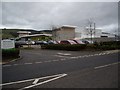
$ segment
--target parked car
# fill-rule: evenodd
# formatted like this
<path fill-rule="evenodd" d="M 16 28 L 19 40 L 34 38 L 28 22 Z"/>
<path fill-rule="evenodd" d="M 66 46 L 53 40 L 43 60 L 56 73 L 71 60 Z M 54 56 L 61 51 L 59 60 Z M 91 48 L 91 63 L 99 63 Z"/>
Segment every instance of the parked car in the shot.
<path fill-rule="evenodd" d="M 59 42 L 61 43 L 59 44 L 69 44 L 73 45 L 74 44 L 78 44 L 72 40 L 63 40 Z"/>
<path fill-rule="evenodd" d="M 75 39 L 77 40 L 72 40 L 78 44 L 86 44 L 81 40 Z"/>
<path fill-rule="evenodd" d="M 81 40 L 86 44 L 93 44 L 94 42 L 95 41 L 87 40 Z"/>
<path fill-rule="evenodd" d="M 82 40 L 82 42 L 86 43 L 84 44 L 88 44 L 90 43 L 86 40 Z"/>
<path fill-rule="evenodd" d="M 47 44 L 58 44 L 58 42 L 56 41 L 51 40 L 47 42 L 49 43 Z"/>
<path fill-rule="evenodd" d="M 49 44 L 45 41 L 35 41 L 35 44 L 38 45 L 47 45 Z"/>
<path fill-rule="evenodd" d="M 19 40 L 21 41 L 15 41 L 15 44 L 18 45 L 32 45 L 36 43 L 33 41 L 25 41 Z"/>

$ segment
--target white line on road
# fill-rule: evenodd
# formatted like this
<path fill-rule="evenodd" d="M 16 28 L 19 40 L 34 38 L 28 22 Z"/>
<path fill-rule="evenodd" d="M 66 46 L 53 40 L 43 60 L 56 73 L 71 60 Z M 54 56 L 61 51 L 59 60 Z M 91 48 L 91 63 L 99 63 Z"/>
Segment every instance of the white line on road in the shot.
<path fill-rule="evenodd" d="M 60 61 L 58 60 L 52 60 L 53 62 L 56 61 Z"/>
<path fill-rule="evenodd" d="M 72 55 L 69 53 L 58 53 L 56 54 L 63 55 Z"/>
<path fill-rule="evenodd" d="M 66 76 L 68 74 L 64 74 L 60 75 L 54 78 L 46 80 L 42 82 L 32 85 L 25 87 L 21 89 L 18 90 L 21 90 L 28 89 L 33 87 L 47 83 L 55 80 Z"/>
<path fill-rule="evenodd" d="M 67 57 L 65 56 L 55 55 L 53 56 L 62 57 Z"/>
<path fill-rule="evenodd" d="M 8 65 L 3 65 L 3 67 L 17 66 L 20 65 L 28 65 L 32 64 L 36 63 L 34 64 L 47 63 L 57 61 L 62 61 L 71 59 L 75 59 L 82 58 L 95 56 L 104 55 L 110 54 L 112 52 L 104 52 L 102 53 L 90 55 L 77 56 L 75 57 L 76 56 L 71 57 L 67 57 L 58 55 L 54 55 L 60 57 L 64 57 L 66 59 L 54 60 L 50 60 L 42 62 L 43 61 L 31 63 L 18 64 Z"/>
<path fill-rule="evenodd" d="M 40 79 L 35 79 L 35 81 L 31 84 L 37 84 L 37 83 L 39 80 Z"/>
<path fill-rule="evenodd" d="M 50 60 L 48 61 L 43 61 L 47 63 L 52 61 L 50 61 Z"/>
<path fill-rule="evenodd" d="M 18 64 L 12 64 L 15 66 L 20 65 Z"/>
<path fill-rule="evenodd" d="M 100 54 L 94 54 L 96 56 Z"/>
<path fill-rule="evenodd" d="M 78 57 L 69 57 L 72 59 L 76 59 L 80 57 Z"/>
<path fill-rule="evenodd" d="M 43 79 L 55 77 L 64 75 L 68 75 L 66 74 L 58 74 L 56 75 L 48 76 L 37 78 L 25 80 L 17 81 L 8 83 L 0 84 L 0 86 L 3 86 L 8 85 L 21 83 L 30 81 L 38 79 L 40 80 Z"/>
<path fill-rule="evenodd" d="M 62 61 L 67 60 L 65 58 L 63 59 L 59 59 Z"/>
<path fill-rule="evenodd" d="M 8 67 L 13 65 L 3 65 L 3 67 Z"/>
<path fill-rule="evenodd" d="M 120 62 L 116 62 L 114 63 L 113 63 L 101 66 L 95 67 L 93 68 L 96 69 L 102 68 L 113 65 L 120 63 Z"/>
<path fill-rule="evenodd" d="M 23 63 L 29 65 L 33 63 Z"/>
<path fill-rule="evenodd" d="M 34 62 L 37 64 L 41 63 L 43 62 Z"/>

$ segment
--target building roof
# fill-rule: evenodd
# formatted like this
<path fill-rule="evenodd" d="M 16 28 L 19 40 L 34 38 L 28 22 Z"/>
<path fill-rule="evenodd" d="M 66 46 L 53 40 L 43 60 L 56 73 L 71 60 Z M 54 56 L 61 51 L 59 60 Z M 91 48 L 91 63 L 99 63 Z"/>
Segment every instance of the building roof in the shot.
<path fill-rule="evenodd" d="M 62 27 L 69 28 L 76 28 L 76 26 L 67 25 L 63 25 Z"/>
<path fill-rule="evenodd" d="M 23 33 L 26 34 L 30 34 L 32 32 L 28 31 L 19 31 L 16 33 L 23 34 Z"/>
<path fill-rule="evenodd" d="M 21 38 L 25 37 L 29 37 L 42 36 L 53 36 L 50 34 L 31 34 L 33 35 L 29 35 L 21 36 Z"/>
<path fill-rule="evenodd" d="M 54 31 L 55 31 L 61 30 L 61 28 L 68 28 L 75 29 L 76 27 L 77 26 L 66 25 L 62 25 L 62 26 L 54 29 Z"/>

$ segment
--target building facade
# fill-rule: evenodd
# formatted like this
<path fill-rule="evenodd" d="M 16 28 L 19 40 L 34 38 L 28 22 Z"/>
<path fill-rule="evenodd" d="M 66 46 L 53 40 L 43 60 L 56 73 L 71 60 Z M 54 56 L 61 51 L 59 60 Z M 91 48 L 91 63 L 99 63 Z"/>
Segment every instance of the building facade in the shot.
<path fill-rule="evenodd" d="M 27 36 L 28 35 L 32 33 L 28 31 L 19 31 L 17 32 L 19 37 Z"/>
<path fill-rule="evenodd" d="M 76 38 L 82 39 L 87 38 L 91 38 L 91 34 L 92 34 L 92 38 L 100 38 L 102 34 L 102 30 L 100 29 L 91 30 L 93 31 L 91 33 L 88 29 L 84 28 L 86 29 L 80 29 L 77 31 L 75 37 L 76 35 Z M 79 32 L 78 33 L 78 31 L 79 31 Z"/>
<path fill-rule="evenodd" d="M 59 41 L 62 40 L 74 39 L 75 37 L 75 26 L 63 26 L 59 28 L 57 28 L 53 30 L 52 31 L 53 40 Z"/>
<path fill-rule="evenodd" d="M 102 29 L 96 28 L 97 29 L 93 30 L 92 35 L 92 40 L 94 41 L 100 42 L 107 41 L 115 41 L 117 38 L 115 34 L 108 33 L 106 32 L 102 32 Z M 75 38 L 82 39 L 84 39 L 91 40 L 91 34 L 88 29 L 84 28 L 86 29 L 79 29 L 76 31 Z M 79 32 L 78 33 L 78 31 L 79 31 Z"/>

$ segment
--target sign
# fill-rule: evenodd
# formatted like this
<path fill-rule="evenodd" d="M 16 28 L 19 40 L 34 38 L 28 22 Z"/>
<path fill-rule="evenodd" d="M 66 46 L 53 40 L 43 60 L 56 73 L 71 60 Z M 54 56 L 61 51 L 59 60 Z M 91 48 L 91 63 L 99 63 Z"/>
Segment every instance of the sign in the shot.
<path fill-rule="evenodd" d="M 1 47 L 2 49 L 6 49 L 15 48 L 15 41 L 14 40 L 4 39 L 6 40 L 2 40 L 1 43 Z"/>

